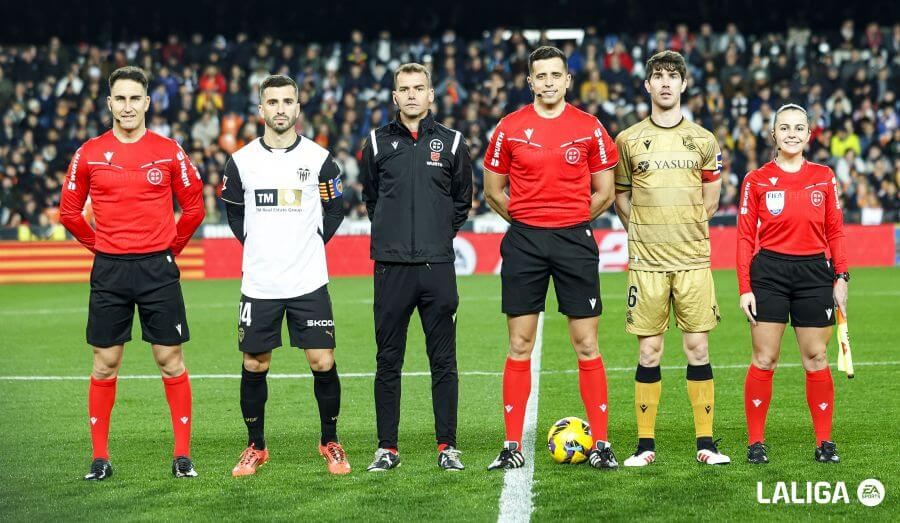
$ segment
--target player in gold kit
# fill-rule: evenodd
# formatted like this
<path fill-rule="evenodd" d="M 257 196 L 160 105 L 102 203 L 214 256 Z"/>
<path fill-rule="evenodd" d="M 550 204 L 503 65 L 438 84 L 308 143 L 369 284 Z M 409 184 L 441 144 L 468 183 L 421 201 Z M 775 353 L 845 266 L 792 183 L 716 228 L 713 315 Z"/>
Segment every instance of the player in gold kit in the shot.
<path fill-rule="evenodd" d="M 626 331 L 638 336 L 640 358 L 636 373 L 635 402 L 639 438 L 637 451 L 624 462 L 624 466 L 646 466 L 655 460 L 655 420 L 661 393 L 660 363 L 663 351 L 664 332 L 668 329 L 670 309 L 674 308 L 676 323 L 683 335 L 683 346 L 687 359 L 687 389 L 694 416 L 698 462 L 710 464 L 728 464 L 731 459 L 719 452 L 712 438 L 714 407 L 713 377 L 708 355 L 708 333 L 718 324 L 718 310 L 711 271 L 708 220 L 717 210 L 720 190 L 721 153 L 716 139 L 709 131 L 685 119 L 680 109 L 680 97 L 687 85 L 685 59 L 677 52 L 663 51 L 647 61 L 645 85 L 653 103 L 650 117 L 621 132 L 616 139 L 620 160 L 615 173 L 616 211 L 628 231 L 629 267 L 626 318 Z"/>

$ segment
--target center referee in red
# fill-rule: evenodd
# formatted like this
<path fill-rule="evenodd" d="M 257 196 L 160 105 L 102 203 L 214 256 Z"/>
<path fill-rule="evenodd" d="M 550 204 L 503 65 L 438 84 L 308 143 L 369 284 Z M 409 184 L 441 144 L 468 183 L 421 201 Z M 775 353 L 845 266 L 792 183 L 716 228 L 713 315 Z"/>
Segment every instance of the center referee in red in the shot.
<path fill-rule="evenodd" d="M 398 439 L 401 373 L 406 346 L 408 326 L 413 309 L 418 308 L 424 332 L 432 379 L 432 394 L 439 468 L 456 472 L 463 469 L 456 446 L 458 379 L 456 360 L 456 313 L 458 302 L 454 262 L 453 238 L 467 219 L 472 202 L 472 169 L 466 142 L 460 132 L 437 123 L 429 109 L 434 100 L 434 92 L 429 71 L 420 64 L 408 63 L 398 67 L 394 74 L 393 99 L 399 110 L 398 118 L 387 125 L 372 131 L 363 149 L 360 176 L 371 226 L 371 257 L 374 261 L 374 309 L 377 350 L 377 366 L 374 388 L 379 447 L 368 470 L 372 472 L 386 471 L 399 466 Z"/>
<path fill-rule="evenodd" d="M 147 74 L 137 67 L 123 67 L 110 74 L 108 106 L 114 122 L 111 130 L 84 143 L 72 159 L 61 195 L 60 221 L 78 241 L 96 254 L 90 279 L 90 292 L 86 337 L 94 354 L 88 400 L 89 420 L 94 459 L 85 480 L 103 480 L 112 475 L 108 447 L 110 416 L 115 400 L 117 380 L 126 342 L 130 341 L 134 310 L 137 304 L 144 341 L 149 342 L 164 383 L 175 439 L 172 473 L 176 477 L 197 477 L 190 455 L 191 409 L 191 388 L 180 345 L 190 339 L 176 258 L 204 218 L 200 177 L 178 143 L 146 129 L 145 116 L 150 104 Z M 88 195 L 92 202 L 96 231 L 88 224 L 82 213 Z M 183 211 L 177 222 L 173 213 L 173 193 Z"/>
<path fill-rule="evenodd" d="M 619 161 L 615 143 L 597 118 L 565 102 L 566 90 L 572 85 L 565 54 L 557 48 L 543 45 L 530 54 L 528 82 L 534 94 L 534 102 L 504 117 L 494 131 L 484 159 L 485 197 L 491 207 L 511 225 L 501 244 L 502 311 L 507 315 L 509 335 L 508 355 L 503 376 L 503 403 L 506 440 L 504 447 L 488 469 L 506 469 L 523 467 L 522 438 L 526 406 L 531 390 L 531 355 L 534 347 L 540 312 L 544 310 L 549 280 L 552 275 L 560 313 L 567 315 L 569 335 L 578 360 L 580 390 L 594 440 L 587 457 L 594 468 L 612 469 L 618 466 L 607 436 L 608 405 L 606 376 L 597 341 L 598 319 L 601 309 L 598 268 L 599 252 L 589 224 L 613 202 L 613 169 Z"/>

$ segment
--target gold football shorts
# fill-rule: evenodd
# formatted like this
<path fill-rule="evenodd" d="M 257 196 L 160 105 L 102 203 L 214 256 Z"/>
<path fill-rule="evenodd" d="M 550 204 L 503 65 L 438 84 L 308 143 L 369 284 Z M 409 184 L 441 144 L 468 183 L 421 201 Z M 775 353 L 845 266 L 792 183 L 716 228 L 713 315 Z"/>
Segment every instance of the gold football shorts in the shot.
<path fill-rule="evenodd" d="M 709 268 L 691 270 L 664 272 L 629 270 L 628 281 L 626 316 L 626 332 L 646 337 L 661 334 L 668 329 L 670 310 L 674 308 L 676 324 L 682 332 L 704 332 L 712 330 L 719 322 L 719 314 L 712 275 Z"/>

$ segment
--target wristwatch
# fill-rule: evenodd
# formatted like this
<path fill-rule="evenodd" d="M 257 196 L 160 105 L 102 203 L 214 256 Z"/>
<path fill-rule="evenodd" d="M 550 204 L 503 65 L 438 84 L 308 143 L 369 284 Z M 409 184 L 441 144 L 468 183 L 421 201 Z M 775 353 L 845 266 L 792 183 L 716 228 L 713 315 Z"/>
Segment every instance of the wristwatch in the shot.
<path fill-rule="evenodd" d="M 849 282 L 850 278 L 850 273 L 848 272 L 841 272 L 843 273 L 839 273 L 835 274 L 834 278 L 835 282 L 838 279 L 843 279 L 847 282 Z"/>

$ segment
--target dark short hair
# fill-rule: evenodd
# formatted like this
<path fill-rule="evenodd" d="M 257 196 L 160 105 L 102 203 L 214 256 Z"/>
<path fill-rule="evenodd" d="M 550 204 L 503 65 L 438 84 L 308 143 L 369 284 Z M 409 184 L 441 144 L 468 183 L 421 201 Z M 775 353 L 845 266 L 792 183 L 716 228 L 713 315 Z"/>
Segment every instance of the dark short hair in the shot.
<path fill-rule="evenodd" d="M 645 71 L 645 80 L 649 80 L 654 72 L 665 70 L 678 72 L 682 79 L 686 81 L 687 75 L 686 66 L 684 58 L 680 53 L 671 50 L 667 50 L 655 54 L 647 61 Z"/>
<path fill-rule="evenodd" d="M 566 71 L 568 71 L 567 57 L 559 48 L 551 46 L 541 46 L 536 49 L 529 55 L 528 66 L 529 74 L 531 74 L 533 70 L 533 65 L 535 61 L 557 58 L 561 59 L 564 65 Z"/>
<path fill-rule="evenodd" d="M 259 92 L 260 104 L 264 99 L 263 94 L 265 89 L 272 87 L 278 87 L 291 86 L 294 88 L 297 98 L 299 98 L 299 89 L 295 81 L 290 77 L 283 75 L 269 75 L 260 83 Z"/>
<path fill-rule="evenodd" d="M 404 63 L 397 68 L 394 73 L 394 87 L 396 90 L 398 76 L 402 73 L 405 74 L 411 74 L 420 73 L 426 75 L 427 84 L 429 88 L 432 86 L 431 79 L 431 74 L 427 67 L 418 63 L 411 62 L 409 63 Z"/>
<path fill-rule="evenodd" d="M 140 83 L 146 92 L 148 90 L 149 82 L 148 76 L 144 70 L 135 66 L 126 66 L 114 70 L 110 75 L 108 79 L 109 90 L 112 91 L 113 85 L 119 80 L 131 80 Z"/>

